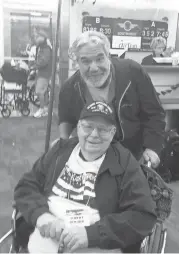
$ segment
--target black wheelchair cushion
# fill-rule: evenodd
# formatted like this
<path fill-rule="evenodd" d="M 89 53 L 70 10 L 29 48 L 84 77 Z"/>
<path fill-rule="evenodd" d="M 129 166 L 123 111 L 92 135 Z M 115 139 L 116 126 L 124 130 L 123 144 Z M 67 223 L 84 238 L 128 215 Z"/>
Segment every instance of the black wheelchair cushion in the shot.
<path fill-rule="evenodd" d="M 0 71 L 0 73 L 3 79 L 7 82 L 12 82 L 16 83 L 20 85 L 26 85 L 27 83 L 27 78 L 28 76 L 25 70 L 20 68 L 18 69 L 12 66 L 10 62 L 6 61 L 3 65 Z"/>

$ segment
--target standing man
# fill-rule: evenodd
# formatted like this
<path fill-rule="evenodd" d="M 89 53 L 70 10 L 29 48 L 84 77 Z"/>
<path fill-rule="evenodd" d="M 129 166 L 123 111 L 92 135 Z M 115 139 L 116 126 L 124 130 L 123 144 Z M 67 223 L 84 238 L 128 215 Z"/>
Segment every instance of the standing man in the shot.
<path fill-rule="evenodd" d="M 75 74 L 66 81 L 59 94 L 59 126 L 61 138 L 68 138 L 76 126 L 82 109 L 84 104 L 95 101 L 101 101 L 111 105 L 114 109 L 116 117 L 117 127 L 117 131 L 115 138 L 131 151 L 138 161 L 143 156 L 144 161 L 151 161 L 153 169 L 157 167 L 160 161 L 159 156 L 163 146 L 164 138 L 163 136 L 165 127 L 165 115 L 150 78 L 141 66 L 134 61 L 130 60 L 114 58 L 110 59 L 110 44 L 108 38 L 102 33 L 94 31 L 90 31 L 82 34 L 75 40 L 69 52 L 72 60 L 77 62 L 79 69 Z"/>
<path fill-rule="evenodd" d="M 35 69 L 37 70 L 36 81 L 36 92 L 39 98 L 40 102 L 40 107 L 38 111 L 34 114 L 34 117 L 39 118 L 48 115 L 47 100 L 46 95 L 45 97 L 46 93 L 48 87 L 51 76 L 52 66 L 52 47 L 49 42 L 48 37 L 45 31 L 41 30 L 38 30 L 35 39 L 37 47 L 37 53 L 36 58 Z"/>

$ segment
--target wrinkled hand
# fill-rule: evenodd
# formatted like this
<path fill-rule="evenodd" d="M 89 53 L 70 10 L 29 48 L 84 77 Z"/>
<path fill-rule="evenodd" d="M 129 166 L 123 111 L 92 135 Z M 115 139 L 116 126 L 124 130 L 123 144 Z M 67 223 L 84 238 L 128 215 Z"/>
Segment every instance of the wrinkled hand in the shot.
<path fill-rule="evenodd" d="M 40 233 L 43 237 L 55 239 L 55 240 L 59 241 L 60 239 L 61 234 L 64 227 L 64 223 L 63 220 L 58 219 L 54 216 L 50 214 L 44 214 L 38 218 L 37 225 L 38 230 L 39 228 Z"/>
<path fill-rule="evenodd" d="M 50 213 L 46 213 L 42 214 L 42 215 L 38 217 L 36 224 L 36 227 L 39 228 L 42 226 L 47 224 L 57 219 L 56 218 L 56 217 Z"/>
<path fill-rule="evenodd" d="M 158 164 L 159 166 L 160 160 L 160 159 L 158 155 L 154 151 L 150 149 L 146 149 L 143 154 L 144 163 L 145 162 L 146 162 L 150 161 L 151 163 L 152 168 L 157 168 Z"/>
<path fill-rule="evenodd" d="M 71 253 L 78 249 L 87 248 L 88 248 L 88 240 L 87 233 L 85 227 L 82 227 L 74 226 L 72 227 L 65 227 L 65 228 L 62 233 L 60 239 L 60 245 L 62 245 L 64 246 L 64 250 L 65 252 L 69 252 Z"/>
<path fill-rule="evenodd" d="M 52 222 L 56 220 L 56 217 L 49 213 L 45 213 L 40 216 L 39 217 L 37 220 L 36 226 L 39 230 L 41 235 L 44 237 L 45 237 L 47 233 L 48 236 L 49 226 Z"/>

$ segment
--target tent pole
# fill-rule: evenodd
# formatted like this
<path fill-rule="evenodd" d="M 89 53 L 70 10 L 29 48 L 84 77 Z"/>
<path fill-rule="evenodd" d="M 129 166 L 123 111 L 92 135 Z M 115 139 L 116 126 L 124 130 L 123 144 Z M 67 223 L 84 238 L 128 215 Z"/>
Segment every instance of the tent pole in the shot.
<path fill-rule="evenodd" d="M 46 131 L 45 149 L 45 152 L 47 152 L 49 148 L 50 138 L 51 132 L 52 116 L 53 108 L 54 96 L 55 86 L 56 72 L 56 68 L 57 56 L 59 44 L 58 42 L 59 42 L 60 25 L 60 21 L 61 11 L 62 0 L 59 0 L 58 5 L 57 22 L 56 28 L 56 32 L 55 41 L 53 49 L 52 69 L 52 80 L 51 85 L 50 100 L 48 110 L 47 128 Z"/>

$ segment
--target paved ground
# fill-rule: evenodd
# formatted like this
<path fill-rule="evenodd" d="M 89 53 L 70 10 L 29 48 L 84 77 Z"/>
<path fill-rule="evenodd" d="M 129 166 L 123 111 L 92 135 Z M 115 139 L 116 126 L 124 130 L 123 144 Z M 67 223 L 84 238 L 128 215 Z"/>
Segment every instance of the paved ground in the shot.
<path fill-rule="evenodd" d="M 18 118 L 0 119 L 0 237 L 10 228 L 10 219 L 12 211 L 13 189 L 16 184 L 23 173 L 31 169 L 32 165 L 39 156 L 43 153 L 45 144 L 45 138 L 46 130 L 47 118 L 41 119 L 35 119 L 31 117 L 26 118 Z M 58 131 L 57 126 L 55 122 L 53 122 L 52 127 L 52 141 L 58 136 Z M 7 251 L 6 246 L 3 246 L 3 249 L 0 248 L 0 253 Z"/>
<path fill-rule="evenodd" d="M 36 119 L 30 117 L 26 118 L 18 118 L 0 119 L 0 238 L 10 227 L 10 219 L 12 211 L 11 207 L 13 199 L 13 191 L 14 187 L 22 174 L 30 169 L 34 161 L 43 153 L 44 149 L 44 144 L 46 128 L 46 119 Z M 174 183 L 170 186 L 175 192 L 173 203 L 172 212 L 169 221 L 167 221 L 166 225 L 168 228 L 168 236 L 167 240 L 166 253 L 168 252 L 179 253 L 179 183 Z M 58 136 L 58 131 L 55 120 L 52 125 L 52 140 Z M 7 252 L 7 244 L 6 244 L 0 248 L 0 253 Z"/>

